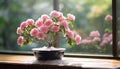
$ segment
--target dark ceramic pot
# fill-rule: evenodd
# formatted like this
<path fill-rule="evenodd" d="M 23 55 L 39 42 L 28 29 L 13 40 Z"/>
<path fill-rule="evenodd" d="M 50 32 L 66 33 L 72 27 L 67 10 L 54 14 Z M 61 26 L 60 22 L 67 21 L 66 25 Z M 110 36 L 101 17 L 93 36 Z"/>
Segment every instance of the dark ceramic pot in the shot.
<path fill-rule="evenodd" d="M 42 48 L 36 48 L 32 49 L 33 52 L 35 57 L 36 57 L 37 60 L 53 60 L 62 59 L 62 56 L 63 58 L 65 48 L 52 48 L 54 47 L 48 48 L 44 47 Z"/>

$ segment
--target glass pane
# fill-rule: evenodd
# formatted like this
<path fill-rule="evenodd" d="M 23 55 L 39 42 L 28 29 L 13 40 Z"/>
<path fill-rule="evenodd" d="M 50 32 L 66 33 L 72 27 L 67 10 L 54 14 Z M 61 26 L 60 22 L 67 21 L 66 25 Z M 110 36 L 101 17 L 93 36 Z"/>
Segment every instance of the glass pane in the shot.
<path fill-rule="evenodd" d="M 82 38 L 81 43 L 80 45 L 70 46 L 72 47 L 67 46 L 67 45 L 65 42 L 64 44 L 65 40 L 61 39 L 60 47 L 61 46 L 67 47 L 65 48 L 67 49 L 66 52 L 68 53 L 72 53 L 89 54 L 100 54 L 111 55 L 112 53 L 112 33 L 111 35 L 112 31 L 112 15 L 111 17 L 112 13 L 112 0 L 60 0 L 60 11 L 63 12 L 64 15 L 67 15 L 67 13 L 71 13 L 75 15 L 76 17 L 76 19 L 74 23 L 75 24 L 74 28 L 74 32 L 75 31 L 80 34 Z"/>
<path fill-rule="evenodd" d="M 111 20 L 110 21 L 108 16 L 108 20 L 109 21 L 105 20 L 105 16 L 113 14 L 112 13 L 112 1 L 110 0 L 60 0 L 60 10 L 65 16 L 68 13 L 74 14 L 76 17 L 76 19 L 74 23 L 74 31 L 75 31 L 82 36 L 81 44 L 79 45 L 69 46 L 64 42 L 66 42 L 65 39 L 61 39 L 60 37 L 60 44 L 59 42 L 60 47 L 62 47 L 66 48 L 66 53 L 70 53 L 89 54 L 110 54 L 110 55 L 112 54 L 111 37 L 111 32 L 112 34 L 111 27 L 112 27 Z M 16 33 L 16 29 L 22 21 L 24 21 L 28 19 L 28 18 L 32 18 L 35 20 L 36 20 L 43 14 L 48 14 L 53 10 L 53 6 L 52 5 L 53 0 L 15 0 L 0 0 L 0 39 L 0 50 L 15 51 L 31 51 L 32 48 L 37 47 L 41 47 L 44 45 L 38 45 L 40 44 L 33 43 L 30 45 L 25 46 L 21 47 L 17 45 L 17 40 L 18 36 Z M 96 37 L 89 36 L 91 31 L 97 31 L 97 33 L 100 33 L 100 36 Z M 100 38 L 100 42 L 99 40 Z"/>
<path fill-rule="evenodd" d="M 118 44 L 119 50 L 118 48 L 119 53 L 118 51 L 120 57 L 120 3 L 119 5 L 120 1 L 120 0 L 117 0 L 117 8 L 118 20 L 118 38 L 119 36 L 118 40 Z"/>
<path fill-rule="evenodd" d="M 39 18 L 41 15 L 42 14 L 49 14 L 51 10 L 52 12 L 53 8 L 53 1 L 51 0 L 0 0 L 0 50 L 3 51 L 1 50 L 14 51 L 30 51 L 31 49 L 31 48 L 39 46 L 35 44 L 34 44 L 27 46 L 25 46 L 21 47 L 17 45 L 17 41 L 18 35 L 16 34 L 16 30 L 18 26 L 19 26 L 22 21 L 26 21 L 27 19 L 32 18 L 35 20 Z"/>

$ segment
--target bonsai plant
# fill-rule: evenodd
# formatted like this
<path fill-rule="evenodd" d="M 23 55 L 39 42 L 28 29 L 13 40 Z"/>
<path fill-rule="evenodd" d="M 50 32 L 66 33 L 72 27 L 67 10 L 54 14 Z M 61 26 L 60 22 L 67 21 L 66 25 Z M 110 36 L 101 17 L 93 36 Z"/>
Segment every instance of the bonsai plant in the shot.
<path fill-rule="evenodd" d="M 25 21 L 23 21 L 17 29 L 17 33 L 19 36 L 17 40 L 18 45 L 22 46 L 23 45 L 31 44 L 33 42 L 42 43 L 46 44 L 46 47 L 41 48 L 37 49 L 38 48 L 32 49 L 35 55 L 37 55 L 37 59 L 39 60 L 40 59 L 46 59 L 44 60 L 48 59 L 48 60 L 51 59 L 61 59 L 61 55 L 62 55 L 65 49 L 63 48 L 54 48 L 54 43 L 56 42 L 57 38 L 55 36 L 59 33 L 61 33 L 63 37 L 64 38 L 65 38 L 67 43 L 70 45 L 77 44 L 77 45 L 80 44 L 81 38 L 81 36 L 72 31 L 73 23 L 74 19 L 75 21 L 75 17 L 74 15 L 69 13 L 69 15 L 68 13 L 66 18 L 63 14 L 64 13 L 59 12 L 55 10 L 53 10 L 50 14 L 50 16 L 45 14 L 41 15 L 42 16 L 35 21 L 32 19 L 28 19 Z M 53 58 L 51 54 L 55 54 L 54 55 L 54 56 L 58 56 Z M 46 54 L 47 54 L 47 56 L 43 56 Z M 47 57 L 50 56 L 51 56 L 50 58 Z M 56 53 L 58 54 L 56 55 L 55 55 Z M 42 56 L 40 55 L 41 53 L 42 55 Z"/>

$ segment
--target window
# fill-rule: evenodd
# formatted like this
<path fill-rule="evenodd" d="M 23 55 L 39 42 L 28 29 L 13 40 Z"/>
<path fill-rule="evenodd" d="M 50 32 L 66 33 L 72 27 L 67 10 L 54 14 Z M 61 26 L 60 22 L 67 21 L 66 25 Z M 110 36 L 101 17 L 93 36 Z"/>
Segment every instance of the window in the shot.
<path fill-rule="evenodd" d="M 116 4 L 116 2 L 116 0 L 91 0 L 92 1 L 86 0 L 59 0 L 59 4 L 55 3 L 52 2 L 57 0 L 23 0 L 19 1 L 15 0 L 8 1 L 10 0 L 1 0 L 0 3 L 1 7 L 0 5 L 0 50 L 3 51 L 25 51 L 31 51 L 32 48 L 37 47 L 42 47 L 42 45 L 40 46 L 35 43 L 34 43 L 30 45 L 21 47 L 17 45 L 16 41 L 17 39 L 16 29 L 21 22 L 29 18 L 31 18 L 35 19 L 35 20 L 41 16 L 41 14 L 49 14 L 53 9 L 53 8 L 58 10 L 58 4 L 59 6 L 59 11 L 63 12 L 64 15 L 66 15 L 66 13 L 71 13 L 75 15 L 76 17 L 74 29 L 76 29 L 73 31 L 77 31 L 82 37 L 82 39 L 83 43 L 77 46 L 77 45 L 70 47 L 69 48 L 65 42 L 64 44 L 65 40 L 64 39 L 60 39 L 59 42 L 60 47 L 65 47 L 66 49 L 66 53 L 71 53 L 84 54 L 88 54 L 107 55 L 111 55 L 111 57 L 113 53 L 115 54 L 118 52 L 114 50 L 114 52 L 113 52 L 113 48 L 117 49 L 117 37 L 116 34 L 112 32 L 116 32 L 114 28 L 116 28 L 116 22 L 115 24 L 111 23 L 116 21 L 116 19 L 114 19 L 116 15 L 116 8 L 114 8 Z M 99 42 L 89 43 L 90 44 L 85 43 L 85 40 L 93 41 L 94 38 L 89 36 L 92 31 L 96 31 L 100 33 L 100 37 L 99 35 L 100 40 Z M 104 38 L 103 36 L 106 34 L 108 35 L 106 37 L 110 36 L 113 33 L 113 36 L 116 36 L 114 39 L 113 37 L 113 41 L 112 43 L 112 39 L 106 43 L 102 45 L 102 42 Z M 108 15 L 113 15 L 113 21 L 105 21 L 105 16 Z M 119 6 L 117 7 L 118 21 L 117 21 L 119 24 L 120 18 L 119 20 L 120 14 L 119 10 L 120 6 L 119 4 L 117 4 Z M 118 31 L 118 36 L 119 34 L 119 29 Z M 117 3 L 119 3 L 119 0 L 117 0 L 118 1 Z M 55 5 L 53 6 L 53 4 L 57 4 Z M 118 41 L 118 45 L 119 47 L 119 43 Z M 120 48 L 119 49 L 120 51 Z M 119 54 L 120 56 L 120 53 Z"/>

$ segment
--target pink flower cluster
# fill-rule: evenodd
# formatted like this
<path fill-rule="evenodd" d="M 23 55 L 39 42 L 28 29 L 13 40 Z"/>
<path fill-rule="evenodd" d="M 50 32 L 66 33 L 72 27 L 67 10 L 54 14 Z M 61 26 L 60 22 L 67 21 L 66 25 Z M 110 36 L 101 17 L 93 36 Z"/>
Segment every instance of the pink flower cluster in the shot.
<path fill-rule="evenodd" d="M 28 20 L 21 23 L 20 25 L 21 26 L 17 28 L 17 34 L 21 34 L 23 29 L 24 29 L 30 25 L 33 25 L 34 24 L 34 20 L 32 19 L 28 19 Z"/>
<path fill-rule="evenodd" d="M 85 39 L 82 39 L 80 44 L 85 44 L 83 45 L 87 44 L 91 44 L 95 43 L 96 45 L 96 41 L 99 46 L 104 46 L 108 44 L 112 45 L 112 34 L 110 33 L 104 33 L 103 37 L 102 38 L 101 40 L 99 31 L 91 31 L 89 35 L 90 36 Z M 110 15 L 106 15 L 105 17 L 105 21 L 112 21 L 112 16 Z"/>
<path fill-rule="evenodd" d="M 100 35 L 99 31 L 92 31 L 90 34 L 90 36 L 95 37 L 99 37 Z"/>
<path fill-rule="evenodd" d="M 75 20 L 75 16 L 71 14 L 68 14 L 67 17 L 63 16 L 63 15 L 62 13 L 55 10 L 51 12 L 50 15 L 50 16 L 45 14 L 41 15 L 42 16 L 35 21 L 33 19 L 29 19 L 25 21 L 20 24 L 20 27 L 17 28 L 17 34 L 21 36 L 18 37 L 18 42 L 17 40 L 18 45 L 20 45 L 24 44 L 24 38 L 28 38 L 28 37 L 32 38 L 33 37 L 32 41 L 33 39 L 34 41 L 34 37 L 35 38 L 39 40 L 41 39 L 43 40 L 48 39 L 46 38 L 51 37 L 50 35 L 49 37 L 49 33 L 50 33 L 54 34 L 52 35 L 53 38 L 55 33 L 64 31 L 65 32 L 64 35 L 66 35 L 67 38 L 71 38 L 70 39 L 75 41 L 77 45 L 80 44 L 81 40 L 81 39 L 80 35 L 76 34 L 71 30 L 70 30 L 69 26 L 69 22 L 71 22 Z M 48 42 L 50 42 L 49 40 Z"/>
<path fill-rule="evenodd" d="M 91 31 L 89 36 L 93 38 L 85 39 L 81 40 L 81 44 L 85 44 L 83 45 L 88 44 L 99 42 L 99 46 L 104 46 L 109 43 L 110 43 L 111 46 L 112 40 L 112 34 L 108 33 L 105 33 L 102 38 L 101 40 L 99 31 Z"/>
<path fill-rule="evenodd" d="M 91 31 L 89 36 L 93 38 L 91 39 L 83 39 L 81 42 L 81 44 L 87 44 L 99 42 L 101 40 L 99 36 L 100 36 L 100 35 L 99 31 Z"/>
<path fill-rule="evenodd" d="M 104 46 L 112 40 L 112 34 L 106 33 L 103 35 L 102 41 L 100 45 L 100 46 Z"/>

